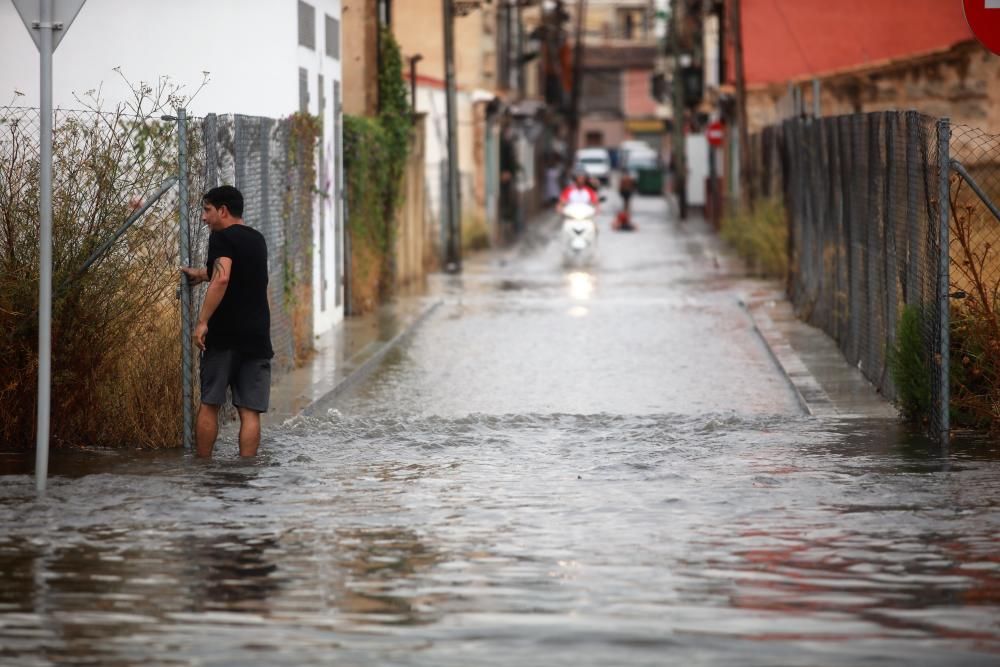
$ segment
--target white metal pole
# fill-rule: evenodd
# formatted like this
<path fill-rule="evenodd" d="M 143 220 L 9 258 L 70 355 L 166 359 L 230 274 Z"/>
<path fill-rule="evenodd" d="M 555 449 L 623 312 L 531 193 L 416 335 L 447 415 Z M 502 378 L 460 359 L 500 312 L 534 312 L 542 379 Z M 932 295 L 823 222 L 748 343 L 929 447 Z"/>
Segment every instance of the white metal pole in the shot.
<path fill-rule="evenodd" d="M 40 45 L 40 168 L 39 176 L 40 254 L 39 309 L 38 380 L 36 457 L 36 487 L 39 492 L 45 492 L 48 469 L 51 389 L 51 321 L 52 299 L 52 132 L 53 128 L 52 77 L 53 42 L 53 0 L 41 0 L 39 29 Z"/>

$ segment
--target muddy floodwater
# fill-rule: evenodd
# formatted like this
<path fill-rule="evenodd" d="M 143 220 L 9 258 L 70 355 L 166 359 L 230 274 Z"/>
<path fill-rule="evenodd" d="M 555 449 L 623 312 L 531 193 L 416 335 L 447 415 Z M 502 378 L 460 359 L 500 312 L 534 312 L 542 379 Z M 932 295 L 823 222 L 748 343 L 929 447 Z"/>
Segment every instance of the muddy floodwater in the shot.
<path fill-rule="evenodd" d="M 598 265 L 568 271 L 558 264 L 558 249 L 543 243 L 470 261 L 463 276 L 435 285 L 441 305 L 370 379 L 313 414 L 267 427 L 259 459 L 240 462 L 231 433 L 222 437 L 215 461 L 198 461 L 181 452 L 60 453 L 52 458 L 50 492 L 38 499 L 27 459 L 10 455 L 0 463 L 0 664 L 5 665 L 690 665 L 995 665 L 1000 663 L 1000 457 L 995 443 L 960 439 L 946 454 L 892 420 L 843 416 L 819 419 L 805 415 L 738 302 L 753 284 L 740 277 L 702 226 L 665 222 L 662 200 L 639 199 L 636 235 L 601 234 Z"/>

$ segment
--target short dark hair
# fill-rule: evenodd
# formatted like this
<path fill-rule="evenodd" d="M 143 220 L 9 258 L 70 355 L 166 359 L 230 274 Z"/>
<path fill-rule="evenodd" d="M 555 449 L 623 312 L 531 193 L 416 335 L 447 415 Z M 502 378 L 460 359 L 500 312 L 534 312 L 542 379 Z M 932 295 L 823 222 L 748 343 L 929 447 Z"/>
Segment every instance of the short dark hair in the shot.
<path fill-rule="evenodd" d="M 211 189 L 203 195 L 203 201 L 217 208 L 226 207 L 231 215 L 237 218 L 242 218 L 244 207 L 244 198 L 240 191 L 231 185 L 223 185 Z"/>

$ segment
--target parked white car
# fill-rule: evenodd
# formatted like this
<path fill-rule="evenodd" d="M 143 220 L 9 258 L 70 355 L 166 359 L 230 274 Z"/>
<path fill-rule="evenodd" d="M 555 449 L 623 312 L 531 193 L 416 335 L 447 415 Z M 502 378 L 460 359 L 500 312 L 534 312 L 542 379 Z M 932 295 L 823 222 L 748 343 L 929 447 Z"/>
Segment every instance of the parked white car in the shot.
<path fill-rule="evenodd" d="M 639 149 L 632 149 L 627 152 L 621 165 L 622 171 L 627 171 L 634 179 L 638 179 L 638 173 L 639 169 L 659 167 L 659 157 L 657 153 L 651 149 L 647 148 L 641 148 Z"/>
<path fill-rule="evenodd" d="M 640 140 L 627 140 L 622 142 L 619 148 L 619 168 L 625 168 L 630 158 L 637 155 L 647 155 L 650 153 L 657 154 L 657 151 L 647 142 Z"/>
<path fill-rule="evenodd" d="M 576 167 L 581 169 L 591 178 L 597 179 L 601 183 L 605 185 L 609 184 L 611 173 L 611 160 L 609 152 L 603 148 L 585 148 L 577 151 L 574 162 Z"/>

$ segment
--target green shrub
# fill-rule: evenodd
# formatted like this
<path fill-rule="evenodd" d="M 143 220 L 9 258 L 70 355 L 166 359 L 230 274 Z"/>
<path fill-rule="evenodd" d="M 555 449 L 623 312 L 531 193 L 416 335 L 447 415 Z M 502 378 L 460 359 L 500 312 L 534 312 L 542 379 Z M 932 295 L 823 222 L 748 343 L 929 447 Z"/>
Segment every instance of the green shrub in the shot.
<path fill-rule="evenodd" d="M 729 212 L 722 221 L 721 236 L 733 247 L 737 254 L 747 261 L 754 272 L 767 277 L 784 278 L 788 269 L 788 256 L 787 252 L 788 230 L 787 219 L 783 203 L 779 198 L 768 198 L 757 202 L 752 213 L 742 210 Z"/>
<path fill-rule="evenodd" d="M 390 31 L 383 30 L 381 42 L 381 70 L 379 74 L 379 96 L 381 107 L 376 118 L 344 115 L 344 163 L 348 209 L 348 230 L 351 236 L 352 262 L 352 312 L 360 313 L 371 309 L 392 285 L 392 265 L 396 236 L 396 213 L 402 194 L 402 178 L 409 153 L 412 122 L 402 70 L 402 61 L 398 44 Z"/>
<path fill-rule="evenodd" d="M 905 418 L 914 421 L 919 421 L 930 415 L 931 401 L 931 387 L 930 366 L 927 357 L 927 347 L 923 332 L 923 312 L 918 306 L 910 305 L 904 308 L 897 325 L 895 345 L 889 349 L 889 367 L 897 392 L 898 402 Z"/>

